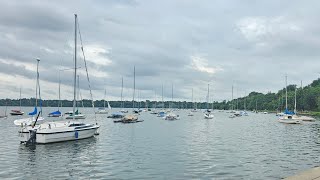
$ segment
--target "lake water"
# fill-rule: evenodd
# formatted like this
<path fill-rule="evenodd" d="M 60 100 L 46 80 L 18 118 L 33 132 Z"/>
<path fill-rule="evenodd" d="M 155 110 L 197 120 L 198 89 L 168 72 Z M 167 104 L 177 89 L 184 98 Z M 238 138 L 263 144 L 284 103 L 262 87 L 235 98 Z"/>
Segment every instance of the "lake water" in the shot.
<path fill-rule="evenodd" d="M 248 117 L 242 117 L 230 119 L 228 113 L 215 111 L 215 119 L 205 120 L 202 113 L 198 112 L 192 117 L 187 116 L 188 110 L 180 110 L 175 113 L 181 116 L 180 120 L 174 121 L 166 121 L 147 112 L 142 112 L 138 119 L 144 119 L 144 122 L 132 124 L 113 123 L 112 119 L 107 119 L 105 115 L 97 115 L 97 120 L 100 125 L 100 135 L 93 138 L 82 140 L 27 147 L 19 144 L 18 137 L 19 127 L 13 126 L 13 120 L 18 117 L 11 117 L 0 120 L 0 179 L 145 179 L 253 179 L 279 179 L 316 166 L 320 166 L 320 143 L 319 122 L 307 123 L 300 125 L 288 125 L 277 123 L 275 114 L 254 114 L 250 113 Z M 94 123 L 92 109 L 88 108 L 81 111 L 88 115 L 85 122 Z M 44 115 L 57 108 L 44 108 Z M 33 107 L 23 107 L 24 112 L 31 112 Z M 71 108 L 62 108 L 63 112 L 71 110 Z"/>

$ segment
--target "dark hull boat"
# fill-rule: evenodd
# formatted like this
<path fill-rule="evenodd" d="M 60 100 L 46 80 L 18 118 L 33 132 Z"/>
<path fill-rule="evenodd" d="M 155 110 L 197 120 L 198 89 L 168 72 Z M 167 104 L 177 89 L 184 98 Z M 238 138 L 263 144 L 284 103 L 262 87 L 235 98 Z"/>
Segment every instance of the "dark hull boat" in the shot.
<path fill-rule="evenodd" d="M 19 116 L 24 114 L 25 113 L 19 110 L 11 110 L 10 115 L 15 116 Z"/>

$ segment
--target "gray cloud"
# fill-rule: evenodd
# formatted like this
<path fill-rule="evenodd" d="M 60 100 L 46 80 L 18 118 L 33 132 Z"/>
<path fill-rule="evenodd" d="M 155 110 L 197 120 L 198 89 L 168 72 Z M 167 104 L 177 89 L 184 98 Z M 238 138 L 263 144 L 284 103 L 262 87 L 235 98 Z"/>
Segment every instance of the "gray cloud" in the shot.
<path fill-rule="evenodd" d="M 228 0 L 210 1 L 141 1 L 128 0 L 88 1 L 21 1 L 0 1 L 0 72 L 3 76 L 0 81 L 3 86 L 10 80 L 18 79 L 14 84 L 7 85 L 10 90 L 23 86 L 25 97 L 34 96 L 33 89 L 35 74 L 36 57 L 41 58 L 40 73 L 43 98 L 48 99 L 57 98 L 58 70 L 73 67 L 73 14 L 78 13 L 83 41 L 88 63 L 90 77 L 95 99 L 103 98 L 103 90 L 107 89 L 109 99 L 119 99 L 121 86 L 121 76 L 125 81 L 125 98 L 130 99 L 132 95 L 133 77 L 133 66 L 136 66 L 136 82 L 142 98 L 153 98 L 155 90 L 159 96 L 161 92 L 161 84 L 165 86 L 165 99 L 171 99 L 171 84 L 174 84 L 174 98 L 179 99 L 190 100 L 192 87 L 194 91 L 194 95 L 197 100 L 205 100 L 207 84 L 211 86 L 213 98 L 217 100 L 230 99 L 232 83 L 237 88 L 237 97 L 253 91 L 276 91 L 284 86 L 284 75 L 288 74 L 290 83 L 299 84 L 301 79 L 306 85 L 318 76 L 319 59 L 320 27 L 317 22 L 320 15 L 317 9 L 319 1 L 280 1 L 274 0 L 261 2 Z M 62 71 L 63 98 L 72 99 L 72 71 Z M 81 89 L 84 97 L 89 98 L 83 61 L 79 58 Z M 17 97 L 19 91 L 8 93 L 4 86 L 0 97 Z"/>

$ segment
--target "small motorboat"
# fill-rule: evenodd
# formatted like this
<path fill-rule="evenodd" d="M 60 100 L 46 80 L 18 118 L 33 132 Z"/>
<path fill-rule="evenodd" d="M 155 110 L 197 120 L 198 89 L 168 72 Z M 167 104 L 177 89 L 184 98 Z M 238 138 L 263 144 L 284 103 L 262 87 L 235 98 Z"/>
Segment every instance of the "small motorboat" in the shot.
<path fill-rule="evenodd" d="M 72 115 L 73 113 L 73 111 L 69 111 L 64 113 L 66 115 Z"/>
<path fill-rule="evenodd" d="M 128 110 L 125 110 L 123 109 L 119 111 L 122 113 L 128 113 Z"/>
<path fill-rule="evenodd" d="M 165 116 L 165 120 L 172 120 L 170 121 L 174 120 L 178 120 L 179 119 L 179 115 L 177 115 L 173 113 L 170 113 Z"/>
<path fill-rule="evenodd" d="M 10 115 L 15 116 L 20 116 L 24 114 L 25 113 L 20 110 L 11 110 Z"/>
<path fill-rule="evenodd" d="M 108 109 L 104 108 L 99 108 L 98 111 L 94 112 L 97 114 L 108 114 Z"/>
<path fill-rule="evenodd" d="M 121 112 L 117 112 L 113 113 L 106 118 L 108 118 L 119 119 L 124 117 L 124 114 Z"/>
<path fill-rule="evenodd" d="M 288 124 L 301 124 L 301 120 L 297 119 L 295 119 L 294 120 L 293 115 L 287 114 L 283 115 L 285 116 L 279 117 L 278 122 Z"/>
<path fill-rule="evenodd" d="M 194 115 L 192 111 L 188 113 L 188 116 L 194 116 Z"/>
<path fill-rule="evenodd" d="M 165 117 L 166 115 L 167 114 L 163 111 L 162 111 L 158 112 L 157 118 L 158 117 Z"/>
<path fill-rule="evenodd" d="M 153 110 L 149 113 L 152 114 L 158 114 L 156 110 Z"/>
<path fill-rule="evenodd" d="M 234 118 L 237 117 L 233 114 L 232 114 L 228 117 L 230 118 Z"/>
<path fill-rule="evenodd" d="M 204 114 L 204 118 L 207 119 L 213 119 L 214 117 L 214 115 L 209 112 L 207 112 Z"/>
<path fill-rule="evenodd" d="M 75 114 L 74 120 L 75 119 L 84 119 L 87 117 L 85 115 L 81 114 Z M 65 118 L 67 119 L 73 119 L 73 115 L 70 115 Z"/>

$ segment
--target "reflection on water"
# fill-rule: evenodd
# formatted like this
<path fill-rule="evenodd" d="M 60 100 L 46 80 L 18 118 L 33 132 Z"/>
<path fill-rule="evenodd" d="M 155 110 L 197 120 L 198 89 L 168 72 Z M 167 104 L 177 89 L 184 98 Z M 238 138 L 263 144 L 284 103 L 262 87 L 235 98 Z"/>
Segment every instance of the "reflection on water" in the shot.
<path fill-rule="evenodd" d="M 79 170 L 76 168 L 85 167 L 90 167 L 91 163 L 95 161 L 96 157 L 96 152 L 95 154 L 97 138 L 90 138 L 82 140 L 56 143 L 51 144 L 26 146 L 21 144 L 18 149 L 18 157 L 17 161 L 21 162 L 18 169 L 24 169 L 24 175 L 22 176 L 32 178 L 36 175 L 43 174 L 47 174 L 48 171 L 57 173 L 56 175 L 60 176 L 61 172 L 61 178 L 66 177 L 66 174 L 71 177 L 75 177 L 79 174 Z"/>
<path fill-rule="evenodd" d="M 53 179 L 168 179 L 202 178 L 207 179 L 277 179 L 291 175 L 299 171 L 319 165 L 320 124 L 317 122 L 300 125 L 288 125 L 277 123 L 275 115 L 252 114 L 247 117 L 229 119 L 227 113 L 216 111 L 214 119 L 204 119 L 201 112 L 196 113 L 193 117 L 187 116 L 188 111 L 179 111 L 181 119 L 177 121 L 167 121 L 143 111 L 140 118 L 146 120 L 142 123 L 132 124 L 114 124 L 111 119 L 104 118 L 107 115 L 97 115 L 98 121 L 101 126 L 100 135 L 92 138 L 82 140 L 42 145 L 29 146 L 19 145 L 17 134 L 19 127 L 13 126 L 13 117 L 1 122 L 0 130 L 3 134 L 0 140 L 0 174 L 0 178 Z M 93 123 L 94 114 L 88 114 L 87 122 Z M 44 109 L 49 112 L 55 108 Z M 85 109 L 84 113 L 91 110 Z"/>

